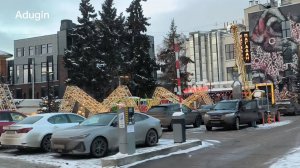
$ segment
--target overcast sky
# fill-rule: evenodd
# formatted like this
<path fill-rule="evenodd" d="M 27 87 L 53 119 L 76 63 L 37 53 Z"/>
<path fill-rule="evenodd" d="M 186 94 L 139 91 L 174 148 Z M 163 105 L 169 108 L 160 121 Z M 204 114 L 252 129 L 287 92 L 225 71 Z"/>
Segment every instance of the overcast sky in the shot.
<path fill-rule="evenodd" d="M 155 36 L 155 46 L 161 45 L 163 38 L 168 32 L 172 18 L 174 18 L 179 32 L 188 35 L 189 32 L 198 31 L 205 31 L 214 28 L 222 28 L 225 22 L 229 22 L 236 21 L 241 22 L 243 18 L 243 10 L 249 6 L 249 0 L 148 0 L 147 2 L 143 2 L 144 16 L 152 18 L 148 21 L 152 24 L 148 27 L 148 34 Z M 65 19 L 70 19 L 77 24 L 77 17 L 80 16 L 79 7 L 80 0 L 6 0 L 1 2 L 0 9 L 0 50 L 2 50 L 13 54 L 14 40 L 19 39 L 32 37 L 51 34 L 55 34 L 60 29 L 60 20 Z M 18 12 L 22 13 L 27 11 L 41 13 L 39 12 L 49 13 L 49 18 L 38 21 L 30 19 L 24 19 L 16 18 Z M 118 13 L 122 12 L 126 15 L 125 9 L 130 5 L 131 0 L 114 0 Z M 101 6 L 104 0 L 91 0 L 92 5 L 93 4 L 96 11 L 101 10 Z"/>

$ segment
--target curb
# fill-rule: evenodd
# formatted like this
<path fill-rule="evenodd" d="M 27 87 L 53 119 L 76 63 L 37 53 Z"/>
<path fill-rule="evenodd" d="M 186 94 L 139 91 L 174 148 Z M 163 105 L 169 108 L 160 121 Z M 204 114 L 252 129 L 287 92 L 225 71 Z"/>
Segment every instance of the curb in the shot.
<path fill-rule="evenodd" d="M 104 158 L 101 159 L 102 165 L 102 167 L 115 167 L 122 166 L 133 163 L 139 161 L 145 160 L 158 155 L 166 155 L 176 151 L 183 150 L 200 145 L 202 145 L 202 141 L 200 140 L 195 140 L 197 141 L 188 142 L 178 145 L 156 150 L 143 153 L 136 154 L 130 155 L 124 155 L 124 157 L 120 158 L 116 158 L 112 156 L 110 157 L 111 156 Z"/>

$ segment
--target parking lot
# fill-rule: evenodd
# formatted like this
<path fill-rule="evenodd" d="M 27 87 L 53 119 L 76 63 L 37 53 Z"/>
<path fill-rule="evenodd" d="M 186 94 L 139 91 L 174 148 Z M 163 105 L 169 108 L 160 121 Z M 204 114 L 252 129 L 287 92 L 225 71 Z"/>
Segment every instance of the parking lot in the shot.
<path fill-rule="evenodd" d="M 260 125 L 256 128 L 248 127 L 241 127 L 241 130 L 226 130 L 222 128 L 215 128 L 211 131 L 206 131 L 205 126 L 201 125 L 198 129 L 188 125 L 186 131 L 187 139 L 200 139 L 206 142 L 210 142 L 213 147 L 209 147 L 204 150 L 200 149 L 189 153 L 188 155 L 192 158 L 199 155 L 207 160 L 211 160 L 219 155 L 226 156 L 228 152 L 234 155 L 239 153 L 236 147 L 243 151 L 243 150 L 248 151 L 245 153 L 252 153 L 252 150 L 265 151 L 277 151 L 272 154 L 268 154 L 267 157 L 262 155 L 262 157 L 266 157 L 265 162 L 270 158 L 276 157 L 282 155 L 290 148 L 294 146 L 300 142 L 295 142 L 289 145 L 279 145 L 274 143 L 271 147 L 267 145 L 265 146 L 261 146 L 259 141 L 264 140 L 263 144 L 267 144 L 277 138 L 282 140 L 287 137 L 278 133 L 283 132 L 286 134 L 294 134 L 300 127 L 295 127 L 296 123 L 300 120 L 300 116 L 281 116 L 281 122 L 270 124 Z M 101 166 L 101 162 L 100 159 L 91 158 L 86 156 L 72 156 L 56 154 L 57 153 L 44 153 L 38 150 L 29 150 L 22 152 L 15 149 L 11 149 L 1 148 L 0 153 L 0 161 L 5 159 L 5 162 L 0 162 L 0 167 L 19 167 L 42 167 L 46 168 L 55 167 L 87 167 L 92 168 Z M 158 164 L 163 165 L 180 156 L 186 158 L 185 154 L 181 154 L 160 159 L 134 165 L 137 167 L 152 167 Z M 173 136 L 173 132 L 166 129 L 163 132 L 162 140 L 164 144 L 172 143 Z M 218 152 L 208 152 L 217 148 Z M 201 165 L 206 162 L 200 163 L 196 163 Z M 215 163 L 217 166 L 218 158 Z M 290 136 L 292 140 L 294 136 Z M 231 161 L 227 163 L 235 163 Z M 280 148 L 280 151 L 275 150 Z M 174 167 L 179 167 L 180 164 L 176 166 Z"/>

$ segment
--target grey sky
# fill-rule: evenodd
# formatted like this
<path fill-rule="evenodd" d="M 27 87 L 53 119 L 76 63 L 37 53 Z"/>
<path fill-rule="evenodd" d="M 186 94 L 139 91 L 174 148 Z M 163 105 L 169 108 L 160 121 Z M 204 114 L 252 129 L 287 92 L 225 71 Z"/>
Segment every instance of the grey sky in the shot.
<path fill-rule="evenodd" d="M 152 18 L 148 21 L 152 24 L 148 28 L 148 34 L 155 36 L 155 45 L 161 45 L 164 36 L 167 34 L 172 19 L 173 17 L 180 33 L 187 34 L 194 31 L 203 31 L 215 28 L 223 27 L 224 22 L 232 22 L 233 20 L 241 22 L 243 18 L 243 9 L 248 7 L 249 1 L 247 0 L 148 0 L 147 2 L 143 2 L 144 16 Z M 0 9 L 1 13 L 0 18 L 0 49 L 13 54 L 13 47 L 14 40 L 56 33 L 59 29 L 60 25 L 60 20 L 65 19 L 70 19 L 77 24 L 77 17 L 80 16 L 79 7 L 80 0 L 6 0 L 1 3 Z M 18 11 L 23 12 L 29 11 L 30 12 L 46 12 L 50 14 L 50 18 L 48 19 L 38 21 L 32 20 L 16 19 L 16 15 Z M 114 0 L 118 13 L 122 12 L 126 15 L 125 9 L 130 5 L 131 0 Z M 91 0 L 92 3 L 97 11 L 101 10 L 101 6 L 104 0 Z"/>

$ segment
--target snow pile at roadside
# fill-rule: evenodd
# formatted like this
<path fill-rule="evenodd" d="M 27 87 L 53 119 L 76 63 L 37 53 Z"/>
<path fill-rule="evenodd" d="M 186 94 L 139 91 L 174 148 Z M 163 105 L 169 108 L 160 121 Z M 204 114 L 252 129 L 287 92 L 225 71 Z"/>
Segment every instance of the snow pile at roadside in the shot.
<path fill-rule="evenodd" d="M 300 167 L 300 162 L 299 157 L 300 159 L 300 148 L 297 148 L 292 151 L 288 153 L 287 154 L 287 155 L 277 161 L 270 166 L 270 168 L 295 168 Z"/>
<path fill-rule="evenodd" d="M 282 121 L 269 124 L 267 123 L 263 124 L 265 125 L 261 124 L 257 125 L 257 128 L 255 129 L 271 129 L 272 128 L 281 126 L 289 124 L 293 121 L 290 120 L 284 120 L 286 121 Z"/>

